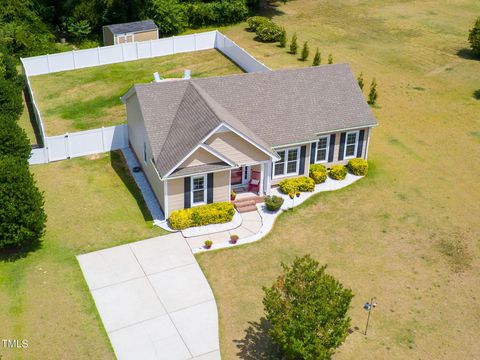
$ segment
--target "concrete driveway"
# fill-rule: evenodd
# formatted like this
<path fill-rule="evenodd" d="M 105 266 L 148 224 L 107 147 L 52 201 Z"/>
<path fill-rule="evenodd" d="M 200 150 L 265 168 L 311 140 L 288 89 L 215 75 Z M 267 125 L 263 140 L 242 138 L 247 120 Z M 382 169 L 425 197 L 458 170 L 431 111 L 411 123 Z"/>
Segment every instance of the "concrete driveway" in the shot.
<path fill-rule="evenodd" d="M 189 359 L 206 360 L 219 360 L 218 317 L 215 299 L 208 283 L 184 239 L 179 232 L 168 235 L 78 256 L 78 260 L 118 359 L 150 359 L 181 360 Z"/>

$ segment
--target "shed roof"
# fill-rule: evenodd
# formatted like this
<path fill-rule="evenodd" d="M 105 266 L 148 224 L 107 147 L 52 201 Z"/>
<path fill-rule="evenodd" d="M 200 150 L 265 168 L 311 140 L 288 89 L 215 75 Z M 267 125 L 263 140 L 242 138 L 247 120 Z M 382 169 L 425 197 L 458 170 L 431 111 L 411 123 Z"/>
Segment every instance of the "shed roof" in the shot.
<path fill-rule="evenodd" d="M 142 32 L 152 30 L 157 30 L 158 28 L 156 24 L 155 24 L 153 20 L 142 20 L 144 21 L 139 21 L 126 23 L 106 25 L 105 27 L 109 28 L 113 34 L 122 34 L 129 33 Z"/>

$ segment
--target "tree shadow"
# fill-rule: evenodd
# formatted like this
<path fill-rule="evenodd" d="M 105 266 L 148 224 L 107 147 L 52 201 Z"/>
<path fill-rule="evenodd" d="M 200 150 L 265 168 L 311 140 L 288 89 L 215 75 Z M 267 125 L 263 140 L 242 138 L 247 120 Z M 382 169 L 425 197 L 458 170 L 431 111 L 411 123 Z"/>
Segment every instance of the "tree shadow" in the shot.
<path fill-rule="evenodd" d="M 35 115 L 32 100 L 26 86 L 23 90 L 23 94 L 31 125 L 34 131 L 34 133 L 36 142 L 37 143 L 32 145 L 33 147 L 40 148 L 44 146 L 43 144 L 43 140 L 40 131 L 39 126 L 35 118 Z"/>
<path fill-rule="evenodd" d="M 480 56 L 479 56 L 472 51 L 471 49 L 467 48 L 463 48 L 459 50 L 458 50 L 456 54 L 460 57 L 467 60 L 480 60 Z"/>
<path fill-rule="evenodd" d="M 7 247 L 0 250 L 0 262 L 13 262 L 20 259 L 25 258 L 29 254 L 38 250 L 42 247 L 42 241 L 43 237 L 33 242 L 20 247 Z"/>
<path fill-rule="evenodd" d="M 475 90 L 472 95 L 474 99 L 479 100 L 480 100 L 480 89 L 476 90 Z"/>
<path fill-rule="evenodd" d="M 274 16 L 280 16 L 285 14 L 285 12 L 281 10 L 280 11 L 281 2 L 277 1 L 261 0 L 258 6 L 257 10 L 256 15 L 263 16 L 267 17 L 271 19 Z"/>
<path fill-rule="evenodd" d="M 234 340 L 239 351 L 237 354 L 237 358 L 244 360 L 273 360 L 281 358 L 279 349 L 273 342 L 268 332 L 270 328 L 270 324 L 266 318 L 262 317 L 258 322 L 248 322 L 249 326 L 245 330 L 245 338 L 238 340 Z"/>
<path fill-rule="evenodd" d="M 110 157 L 111 165 L 114 170 L 118 176 L 122 181 L 134 198 L 143 216 L 145 221 L 152 221 L 153 219 L 151 214 L 144 199 L 142 194 L 128 168 L 127 163 L 121 151 L 118 150 L 110 152 Z"/>

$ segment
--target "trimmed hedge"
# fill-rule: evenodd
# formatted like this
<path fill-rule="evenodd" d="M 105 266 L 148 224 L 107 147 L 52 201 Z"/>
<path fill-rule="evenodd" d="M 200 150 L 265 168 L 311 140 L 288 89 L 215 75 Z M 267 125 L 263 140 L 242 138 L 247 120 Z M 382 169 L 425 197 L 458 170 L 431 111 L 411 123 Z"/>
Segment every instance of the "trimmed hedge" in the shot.
<path fill-rule="evenodd" d="M 260 16 L 254 16 L 247 19 L 247 30 L 251 32 L 256 32 L 258 27 L 263 24 L 270 21 L 271 20 L 266 17 Z"/>
<path fill-rule="evenodd" d="M 327 177 L 327 169 L 324 165 L 320 164 L 313 164 L 311 165 L 310 166 L 309 173 L 309 177 L 313 179 L 315 183 L 315 184 L 319 184 L 325 182 Z"/>
<path fill-rule="evenodd" d="M 351 173 L 358 176 L 363 176 L 367 175 L 368 171 L 368 164 L 367 160 L 360 158 L 354 158 L 356 159 L 352 159 L 348 162 L 347 166 Z"/>
<path fill-rule="evenodd" d="M 266 208 L 270 211 L 277 211 L 282 205 L 284 201 L 285 200 L 281 197 L 273 195 L 274 196 L 266 196 L 265 199 L 265 204 Z"/>
<path fill-rule="evenodd" d="M 181 210 L 177 210 L 172 212 L 169 218 L 170 225 L 173 229 L 180 230 L 190 227 L 200 226 L 212 224 L 225 223 L 231 221 L 235 213 L 233 205 L 229 202 L 220 202 L 218 203 L 214 203 Z"/>
<path fill-rule="evenodd" d="M 345 166 L 341 165 L 333 165 L 330 169 L 330 170 L 329 174 L 331 178 L 337 180 L 341 180 L 345 179 L 347 172 L 347 170 Z"/>
<path fill-rule="evenodd" d="M 259 25 L 256 30 L 256 39 L 262 42 L 275 42 L 280 40 L 285 30 L 279 25 L 271 21 L 269 21 Z"/>
<path fill-rule="evenodd" d="M 298 192 L 298 191 L 303 192 L 310 192 L 314 191 L 315 181 L 311 178 L 304 176 L 294 178 L 282 180 L 279 185 L 281 192 L 285 194 L 294 194 Z"/>

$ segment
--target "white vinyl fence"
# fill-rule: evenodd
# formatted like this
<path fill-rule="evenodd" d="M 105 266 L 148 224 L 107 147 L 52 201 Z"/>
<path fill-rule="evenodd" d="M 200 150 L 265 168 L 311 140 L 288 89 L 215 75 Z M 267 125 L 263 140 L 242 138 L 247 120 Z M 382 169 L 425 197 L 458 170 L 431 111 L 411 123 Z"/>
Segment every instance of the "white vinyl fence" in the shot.
<path fill-rule="evenodd" d="M 268 67 L 254 58 L 241 47 L 218 31 L 206 32 L 147 41 L 119 44 L 110 46 L 31 57 L 21 59 L 24 73 L 27 79 L 27 87 L 30 96 L 35 118 L 44 144 L 44 148 L 33 149 L 29 164 L 38 164 L 124 148 L 128 146 L 128 131 L 127 125 L 123 125 L 111 127 L 78 132 L 57 136 L 47 136 L 45 132 L 39 109 L 35 101 L 34 94 L 29 81 L 30 76 L 39 75 L 123 62 L 168 55 L 185 52 L 190 52 L 211 49 L 217 49 L 234 62 L 246 72 L 271 71 Z"/>

